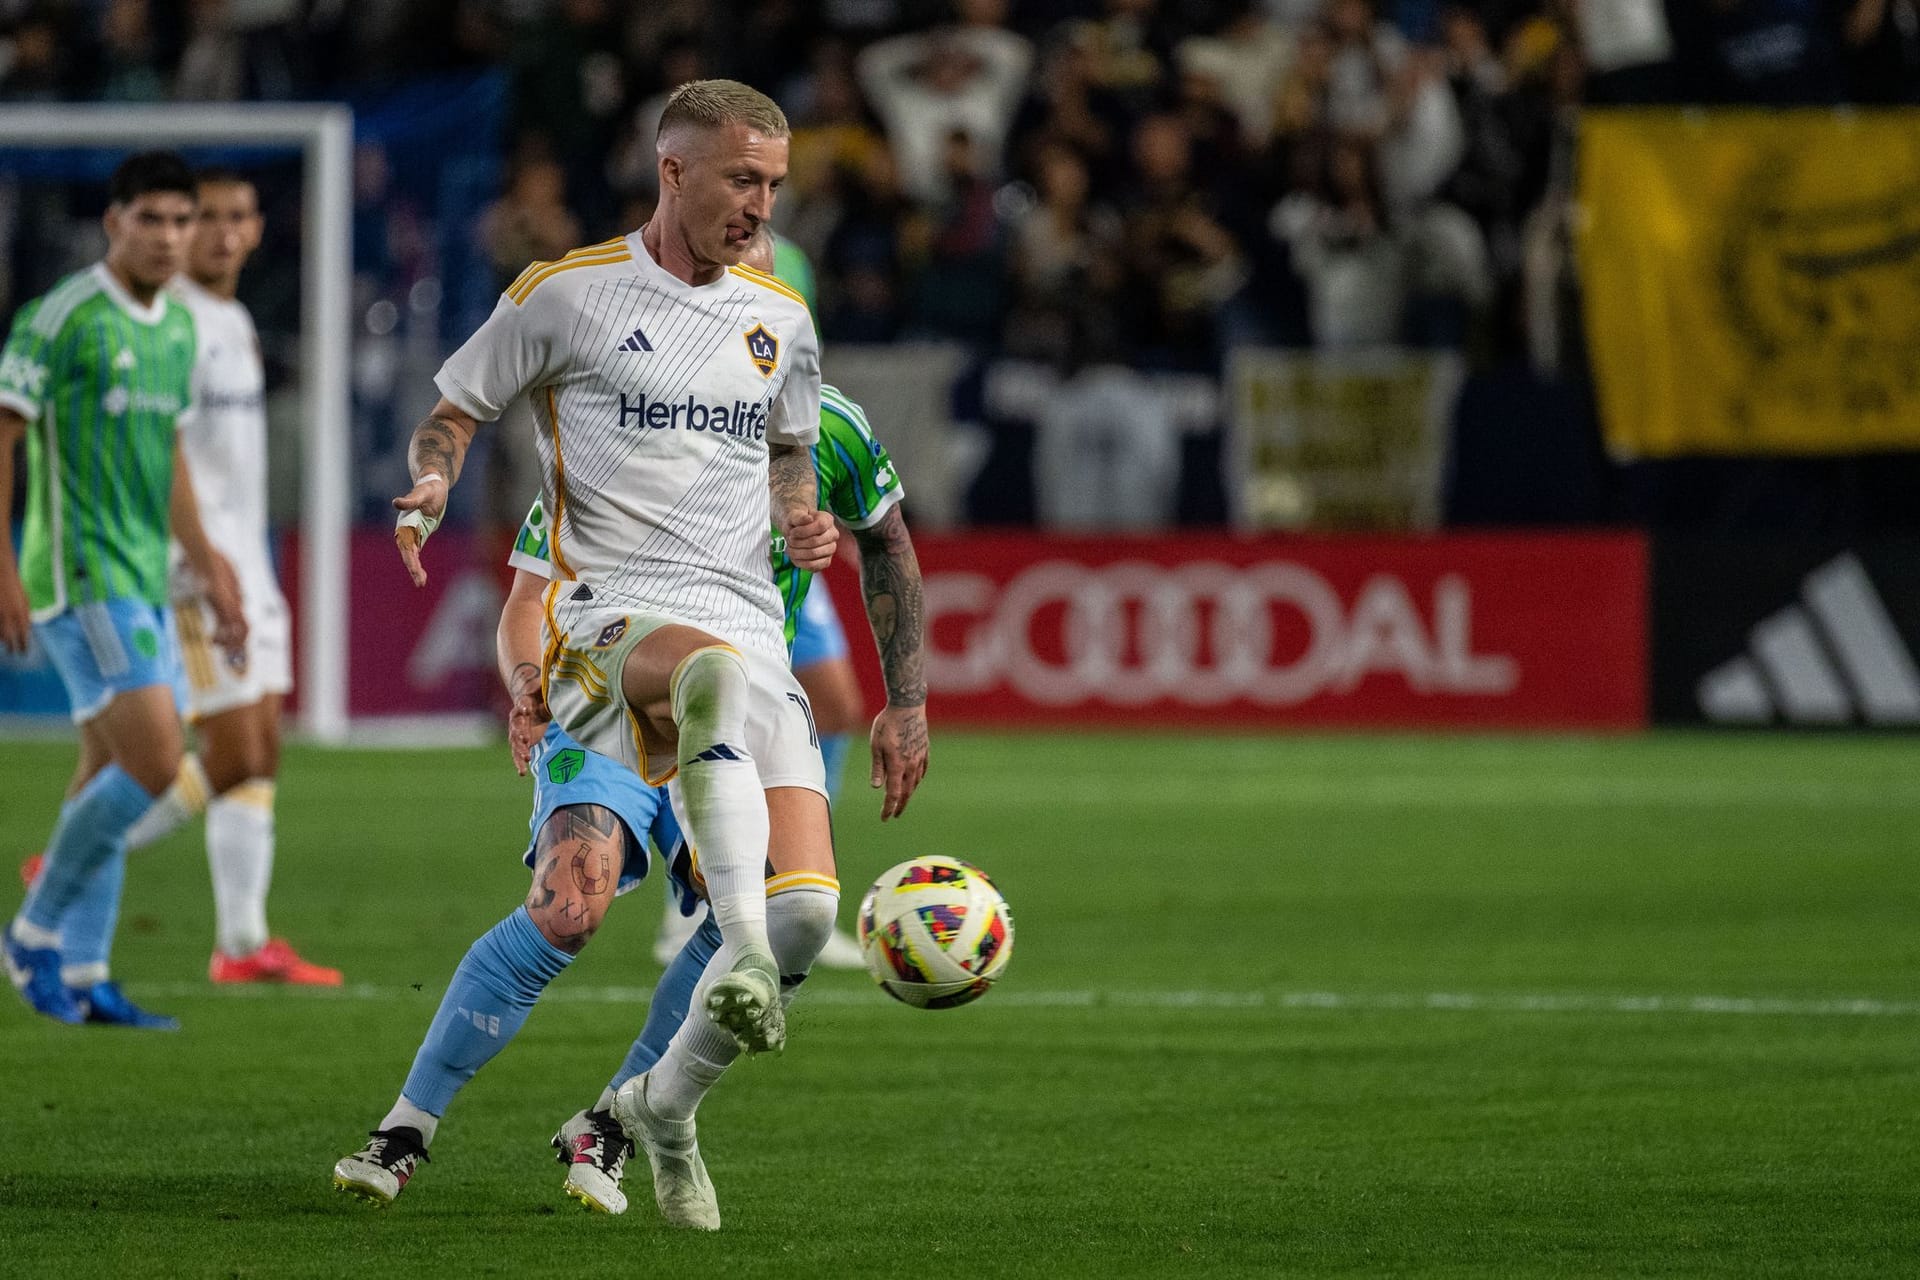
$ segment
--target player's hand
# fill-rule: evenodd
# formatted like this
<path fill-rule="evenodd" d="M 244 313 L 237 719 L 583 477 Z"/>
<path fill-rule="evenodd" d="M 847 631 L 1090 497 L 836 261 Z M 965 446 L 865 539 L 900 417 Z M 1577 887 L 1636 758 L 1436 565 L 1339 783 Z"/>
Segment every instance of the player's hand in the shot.
<path fill-rule="evenodd" d="M 420 552 L 426 538 L 438 526 L 446 508 L 448 489 L 445 480 L 436 475 L 429 475 L 416 482 L 406 494 L 392 500 L 393 509 L 401 513 L 401 522 L 396 529 L 395 539 L 402 563 L 416 588 L 424 586 L 428 577 L 421 563 Z"/>
<path fill-rule="evenodd" d="M 787 556 L 802 571 L 815 573 L 824 571 L 832 562 L 839 537 L 838 525 L 831 514 L 823 510 L 806 510 L 796 509 L 788 513 L 785 530 Z"/>
<path fill-rule="evenodd" d="M 237 575 L 230 561 L 222 554 L 215 552 L 205 576 L 205 598 L 214 616 L 215 628 L 213 637 L 215 644 L 225 651 L 231 661 L 244 661 L 248 625 L 243 611 Z"/>
<path fill-rule="evenodd" d="M 883 822 L 904 812 L 910 798 L 924 777 L 928 767 L 929 739 L 925 706 L 901 707 L 889 705 L 874 720 L 870 736 L 872 758 L 871 787 L 884 790 L 881 818 Z"/>
<path fill-rule="evenodd" d="M 508 721 L 508 736 L 514 764 L 519 776 L 525 777 L 530 766 L 531 754 L 542 738 L 551 719 L 551 714 L 537 682 L 514 698 Z"/>
<path fill-rule="evenodd" d="M 11 564 L 0 566 L 0 645 L 13 652 L 24 654 L 31 645 L 31 611 L 21 580 Z"/>

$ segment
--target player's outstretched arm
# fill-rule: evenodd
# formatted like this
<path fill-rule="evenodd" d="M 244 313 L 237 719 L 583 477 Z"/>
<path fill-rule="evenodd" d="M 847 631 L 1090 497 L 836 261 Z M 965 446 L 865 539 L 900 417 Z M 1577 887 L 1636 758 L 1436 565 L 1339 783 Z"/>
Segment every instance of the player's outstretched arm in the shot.
<path fill-rule="evenodd" d="M 924 666 L 925 633 L 921 575 L 911 538 L 899 507 L 895 505 L 873 526 L 854 533 L 862 554 L 862 586 L 869 622 L 879 652 L 887 693 L 887 705 L 874 721 L 870 737 L 873 765 L 871 785 L 884 790 L 882 821 L 902 813 L 928 768 L 929 740 L 925 705 L 927 694 Z"/>
<path fill-rule="evenodd" d="M 510 748 L 517 772 L 525 777 L 533 748 L 539 741 L 551 717 L 542 692 L 539 653 L 543 607 L 541 597 L 548 584 L 547 580 L 525 570 L 517 569 L 496 633 L 496 653 L 499 670 L 512 703 L 508 723 Z"/>
<path fill-rule="evenodd" d="M 774 443 L 769 445 L 769 483 L 771 516 L 774 524 L 786 538 L 786 553 L 795 566 L 806 572 L 820 572 L 831 564 L 838 539 L 838 527 L 831 514 L 819 509 L 817 482 L 810 450 L 803 446 Z"/>
<path fill-rule="evenodd" d="M 204 595 L 215 616 L 215 642 L 231 655 L 243 656 L 248 627 L 243 611 L 237 576 L 229 560 L 213 546 L 204 531 L 188 465 L 180 440 L 176 436 L 170 501 L 170 534 L 181 547 L 192 570 L 203 585 Z"/>
<path fill-rule="evenodd" d="M 0 647 L 22 654 L 29 648 L 31 633 L 31 611 L 19 573 L 12 533 L 13 460 L 15 447 L 25 434 L 26 422 L 20 414 L 10 409 L 0 408 Z"/>
<path fill-rule="evenodd" d="M 401 560 L 416 588 L 425 585 L 427 578 L 419 556 L 424 542 L 443 518 L 450 489 L 457 480 L 466 452 L 477 430 L 477 421 L 442 397 L 427 418 L 416 427 L 409 446 L 409 467 L 412 486 L 408 493 L 392 500 L 394 508 L 400 512 L 395 538 Z"/>

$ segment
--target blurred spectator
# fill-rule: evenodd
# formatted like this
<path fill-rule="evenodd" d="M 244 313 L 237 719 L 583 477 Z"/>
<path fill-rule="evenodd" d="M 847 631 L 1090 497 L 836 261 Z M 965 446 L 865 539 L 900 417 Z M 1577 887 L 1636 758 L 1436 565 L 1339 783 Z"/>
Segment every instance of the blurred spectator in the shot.
<path fill-rule="evenodd" d="M 1047 44 L 1045 60 L 1015 118 L 1013 136 L 1027 141 L 1030 149 L 1054 143 L 1073 147 L 1087 164 L 1094 189 L 1109 193 L 1118 187 L 1119 142 L 1130 130 L 1129 117 L 1119 98 L 1098 83 L 1097 38 L 1090 24 L 1068 23 L 1057 30 Z M 1032 156 L 1012 157 L 1021 168 L 1030 165 Z"/>
<path fill-rule="evenodd" d="M 916 330 L 972 341 L 990 340 L 1000 313 L 1001 260 L 994 186 L 986 179 L 987 162 L 977 142 L 963 129 L 948 136 L 944 158 L 946 199 L 931 211 L 927 257 L 917 274 L 913 319 Z"/>
<path fill-rule="evenodd" d="M 1920 103 L 1920 0 L 1850 0 L 1842 21 L 1842 53 L 1846 94 L 1850 101 L 1879 104 Z"/>
<path fill-rule="evenodd" d="M 1285 28 L 1267 18 L 1252 0 L 1230 0 L 1223 20 L 1214 34 L 1186 38 L 1175 50 L 1175 64 L 1182 77 L 1202 77 L 1216 85 L 1220 101 L 1234 113 L 1247 148 L 1263 148 L 1272 130 L 1276 96 L 1293 56 L 1293 42 Z"/>
<path fill-rule="evenodd" d="M 698 44 L 690 40 L 681 40 L 668 48 L 660 60 L 660 89 L 642 101 L 632 114 L 608 161 L 608 179 L 614 191 L 624 196 L 639 194 L 658 196 L 657 138 L 659 122 L 669 96 L 679 86 L 707 76 L 709 72 Z"/>
<path fill-rule="evenodd" d="M 1437 51 L 1414 48 L 1390 25 L 1375 21 L 1373 0 L 1330 0 L 1327 22 L 1335 46 L 1327 76 L 1326 123 L 1337 131 L 1375 139 L 1379 148 L 1381 186 L 1390 208 L 1410 209 L 1433 197 L 1457 168 L 1465 149 L 1464 132 L 1457 107 L 1443 77 L 1444 60 Z"/>
<path fill-rule="evenodd" d="M 1315 188 L 1296 191 L 1274 207 L 1271 232 L 1290 246 L 1294 267 L 1307 285 L 1310 332 L 1315 346 L 1325 349 L 1346 349 L 1390 344 L 1398 340 L 1408 299 L 1408 268 L 1403 244 L 1388 231 L 1386 205 L 1374 153 L 1361 137 L 1347 134 L 1326 147 L 1323 172 L 1315 175 Z M 1314 168 L 1309 151 L 1298 162 L 1302 170 Z"/>
<path fill-rule="evenodd" d="M 1598 106 L 1670 101 L 1674 93 L 1674 44 L 1661 0 L 1571 0 L 1588 69 L 1587 100 Z"/>
<path fill-rule="evenodd" d="M 1032 48 L 1024 38 L 997 25 L 1004 16 L 1005 0 L 961 0 L 962 24 L 924 34 L 907 34 L 875 42 L 859 55 L 857 66 L 861 86 L 885 126 L 904 191 L 918 200 L 937 201 L 949 194 L 945 161 L 946 141 L 955 130 L 967 133 L 994 174 L 1001 168 L 1006 137 L 1032 65 Z"/>
<path fill-rule="evenodd" d="M 840 212 L 821 259 L 838 289 L 822 288 L 822 332 L 829 341 L 882 342 L 896 337 L 900 326 L 899 282 L 903 257 L 903 229 L 909 226 L 909 211 L 900 194 L 890 151 L 878 148 L 858 170 L 843 168 L 836 171 Z"/>
<path fill-rule="evenodd" d="M 1073 148 L 1056 142 L 1045 145 L 1033 163 L 1037 201 L 1017 218 L 1011 232 L 1011 273 L 1018 295 L 1029 302 L 1065 306 L 1076 294 L 1092 287 L 1101 292 L 1110 292 L 1123 231 L 1120 219 L 1110 208 L 1090 202 L 1090 180 L 1085 162 Z"/>
<path fill-rule="evenodd" d="M 483 213 L 480 225 L 480 235 L 500 289 L 504 289 L 530 262 L 556 260 L 585 241 L 580 224 L 565 204 L 565 174 L 557 163 L 547 158 L 528 158 L 516 165 L 506 193 Z"/>
<path fill-rule="evenodd" d="M 564 171 L 577 209 L 595 225 L 611 220 L 614 204 L 604 171 L 619 110 L 625 99 L 625 72 L 616 50 L 620 48 L 620 34 L 611 0 L 559 0 L 552 14 L 524 23 L 514 45 L 517 124 L 523 133 L 544 137 Z"/>
<path fill-rule="evenodd" d="M 188 38 L 180 58 L 174 81 L 174 97 L 184 100 L 227 102 L 241 99 L 246 89 L 246 63 L 242 38 L 230 23 L 227 0 L 190 0 Z"/>
<path fill-rule="evenodd" d="M 57 101 L 65 97 L 65 85 L 70 75 L 69 61 L 74 44 L 65 40 L 53 13 L 45 9 L 33 11 L 16 27 L 9 38 L 0 41 L 0 100 L 16 102 Z"/>
<path fill-rule="evenodd" d="M 1192 167 L 1191 138 L 1179 117 L 1164 114 L 1146 118 L 1135 131 L 1132 152 L 1137 181 L 1124 207 L 1126 262 L 1134 277 L 1126 293 L 1133 306 L 1134 339 L 1160 360 L 1181 368 L 1201 368 L 1211 362 L 1214 347 L 1213 316 L 1247 281 L 1246 261 L 1235 238 L 1221 225 L 1215 204 L 1197 185 Z"/>
<path fill-rule="evenodd" d="M 166 99 L 166 84 L 158 63 L 148 0 L 109 0 L 101 19 L 100 31 L 102 46 L 99 74 L 94 94 L 103 102 L 157 102 Z"/>

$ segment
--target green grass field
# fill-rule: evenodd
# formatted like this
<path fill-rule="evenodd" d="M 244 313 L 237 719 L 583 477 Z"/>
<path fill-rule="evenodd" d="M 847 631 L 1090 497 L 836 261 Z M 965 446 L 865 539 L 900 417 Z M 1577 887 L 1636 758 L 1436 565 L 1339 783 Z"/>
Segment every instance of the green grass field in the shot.
<path fill-rule="evenodd" d="M 212 913 L 197 829 L 139 857 L 130 876 L 116 968 L 134 996 L 185 1021 L 177 1036 L 61 1029 L 0 1000 L 0 1275 L 1084 1276 L 1364 1275 L 1913 1276 L 1920 1259 L 1920 740 L 1680 736 L 1620 739 L 1012 737 L 945 734 L 908 819 L 882 829 L 863 787 L 841 817 L 843 919 L 873 873 L 920 850 L 965 855 L 994 872 L 1018 918 L 1008 978 L 975 1007 L 928 1015 L 891 1003 L 861 975 L 818 974 L 796 1010 L 787 1054 L 740 1064 L 702 1110 L 702 1140 L 728 1225 L 714 1237 L 673 1234 L 657 1220 L 640 1158 L 624 1218 L 590 1218 L 564 1199 L 546 1138 L 605 1083 L 642 1018 L 658 887 L 630 895 L 510 1047 L 461 1095 L 418 1178 L 391 1211 L 373 1211 L 332 1191 L 328 1172 L 388 1107 L 457 957 L 520 898 L 527 789 L 496 751 L 289 753 L 282 784 L 273 924 L 314 957 L 349 969 L 344 995 L 215 991 L 204 982 Z M 71 762 L 66 747 L 1 743 L 0 861 L 38 847 Z"/>

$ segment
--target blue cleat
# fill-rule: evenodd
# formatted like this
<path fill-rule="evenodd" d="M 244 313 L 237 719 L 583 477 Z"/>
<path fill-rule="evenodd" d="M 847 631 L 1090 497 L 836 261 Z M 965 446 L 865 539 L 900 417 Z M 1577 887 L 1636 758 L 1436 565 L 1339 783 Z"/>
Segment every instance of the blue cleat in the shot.
<path fill-rule="evenodd" d="M 76 1025 L 86 1021 L 86 1010 L 78 1004 L 60 980 L 61 957 L 55 948 L 29 948 L 15 940 L 10 929 L 0 926 L 0 949 L 4 954 L 4 964 L 9 978 L 31 1009 L 59 1022 Z"/>
<path fill-rule="evenodd" d="M 177 1019 L 144 1010 L 133 1004 L 114 981 L 101 981 L 88 988 L 68 988 L 67 993 L 82 1012 L 86 1023 L 156 1030 L 177 1031 L 180 1025 Z"/>

